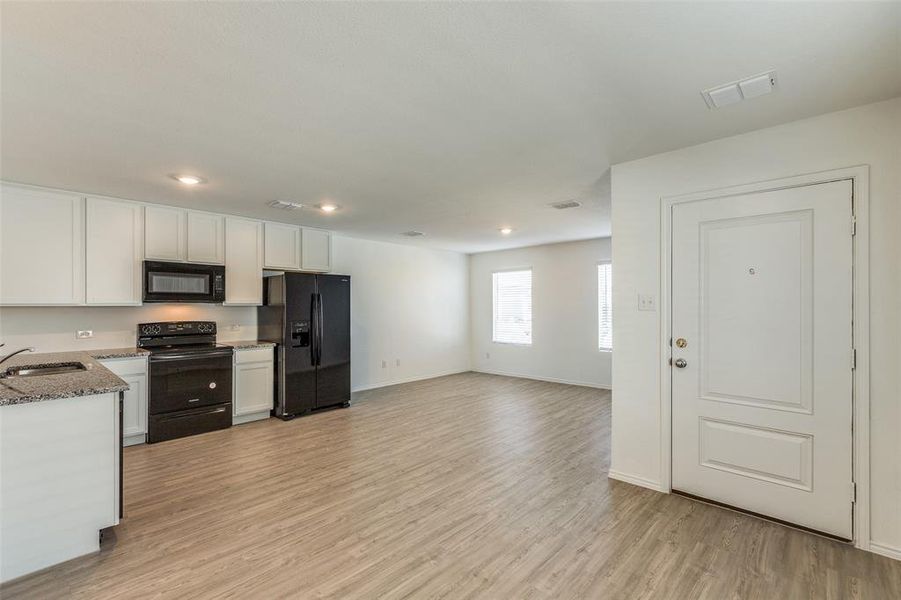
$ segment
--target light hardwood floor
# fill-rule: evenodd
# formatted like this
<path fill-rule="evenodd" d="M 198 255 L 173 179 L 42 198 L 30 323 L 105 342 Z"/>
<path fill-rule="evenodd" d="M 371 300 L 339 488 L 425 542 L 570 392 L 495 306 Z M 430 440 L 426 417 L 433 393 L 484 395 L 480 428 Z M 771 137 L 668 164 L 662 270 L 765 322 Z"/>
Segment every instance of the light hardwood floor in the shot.
<path fill-rule="evenodd" d="M 3 598 L 490 598 L 712 598 L 901 598 L 901 562 L 858 551 L 849 546 L 674 495 L 665 495 L 607 479 L 610 436 L 609 391 L 477 374 L 463 374 L 359 393 L 352 407 L 285 422 L 272 419 L 182 440 L 125 449 L 126 518 L 101 552 L 13 582 L 0 591 Z"/>

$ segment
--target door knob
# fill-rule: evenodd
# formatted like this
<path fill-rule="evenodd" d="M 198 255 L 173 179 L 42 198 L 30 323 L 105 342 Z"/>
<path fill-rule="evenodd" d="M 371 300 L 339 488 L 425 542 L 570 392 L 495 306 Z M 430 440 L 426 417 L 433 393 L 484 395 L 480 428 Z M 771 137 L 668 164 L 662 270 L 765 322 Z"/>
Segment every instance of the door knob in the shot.
<path fill-rule="evenodd" d="M 684 368 L 688 365 L 686 360 L 682 358 L 679 358 L 675 360 L 673 364 L 678 368 Z"/>

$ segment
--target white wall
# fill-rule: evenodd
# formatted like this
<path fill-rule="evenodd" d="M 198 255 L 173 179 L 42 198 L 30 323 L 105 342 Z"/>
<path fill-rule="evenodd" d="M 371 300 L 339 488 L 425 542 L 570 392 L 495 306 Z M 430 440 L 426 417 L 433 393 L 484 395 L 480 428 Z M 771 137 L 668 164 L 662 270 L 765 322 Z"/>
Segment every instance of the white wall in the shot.
<path fill-rule="evenodd" d="M 137 307 L 0 307 L 0 342 L 6 343 L 6 347 L 0 350 L 0 356 L 11 349 L 34 345 L 38 352 L 85 350 L 104 348 L 133 347 L 136 343 L 137 324 L 144 322 L 184 320 L 211 320 L 217 322 L 219 329 L 217 337 L 222 342 L 252 339 L 256 339 L 256 307 L 232 307 L 198 304 L 149 304 Z M 88 339 L 75 339 L 76 330 L 92 330 L 95 337 Z"/>
<path fill-rule="evenodd" d="M 611 353 L 598 351 L 598 323 L 597 263 L 610 259 L 610 237 L 584 241 L 554 244 L 470 255 L 471 323 L 472 370 L 599 387 L 609 388 L 611 380 Z M 492 343 L 493 272 L 520 267 L 532 267 L 532 346 Z"/>
<path fill-rule="evenodd" d="M 901 552 L 901 406 L 899 383 L 901 360 L 898 341 L 901 334 L 899 279 L 901 268 L 901 98 L 749 133 L 614 166 L 612 173 L 612 212 L 614 268 L 614 343 L 617 355 L 613 367 L 613 427 L 612 470 L 652 486 L 660 484 L 665 465 L 661 464 L 660 365 L 659 313 L 637 311 L 637 294 L 660 294 L 660 197 L 865 164 L 870 166 L 871 320 L 871 539 L 885 553 Z"/>
<path fill-rule="evenodd" d="M 333 236 L 333 272 L 352 275 L 352 385 L 355 390 L 469 370 L 468 264 L 466 255 L 416 247 Z M 256 307 L 231 307 L 197 304 L 158 304 L 138 307 L 0 307 L 0 340 L 7 345 L 0 353 L 26 346 L 35 346 L 39 352 L 95 349 L 135 346 L 136 326 L 138 322 L 183 320 L 213 320 L 219 324 L 218 339 L 223 342 L 257 338 Z M 94 338 L 77 341 L 75 331 L 93 329 Z"/>
<path fill-rule="evenodd" d="M 333 240 L 333 272 L 351 275 L 352 303 L 352 386 L 356 390 L 469 370 L 469 307 L 468 268 L 466 255 L 452 252 L 430 250 L 411 246 L 335 236 Z"/>

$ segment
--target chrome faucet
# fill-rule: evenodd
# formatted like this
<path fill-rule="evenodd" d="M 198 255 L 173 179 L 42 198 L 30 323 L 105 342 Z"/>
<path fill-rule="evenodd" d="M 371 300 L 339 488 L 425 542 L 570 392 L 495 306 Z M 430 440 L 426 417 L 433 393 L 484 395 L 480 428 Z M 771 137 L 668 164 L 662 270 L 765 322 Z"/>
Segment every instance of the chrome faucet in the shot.
<path fill-rule="evenodd" d="M 0 359 L 0 365 L 6 361 L 16 355 L 21 353 L 28 352 L 34 352 L 36 348 L 32 347 L 26 347 L 11 353 L 1 358 Z M 6 345 L 0 342 L 0 348 Z"/>

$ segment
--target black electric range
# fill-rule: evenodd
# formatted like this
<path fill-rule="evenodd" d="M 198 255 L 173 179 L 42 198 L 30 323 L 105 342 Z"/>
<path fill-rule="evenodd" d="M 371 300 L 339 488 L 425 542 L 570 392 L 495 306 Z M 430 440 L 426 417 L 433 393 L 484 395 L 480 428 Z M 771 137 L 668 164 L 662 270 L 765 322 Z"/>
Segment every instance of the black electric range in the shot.
<path fill-rule="evenodd" d="M 154 443 L 230 427 L 232 423 L 232 347 L 216 343 L 216 323 L 207 321 L 179 321 L 138 324 L 138 346 L 150 352 L 149 362 L 148 443 Z"/>

